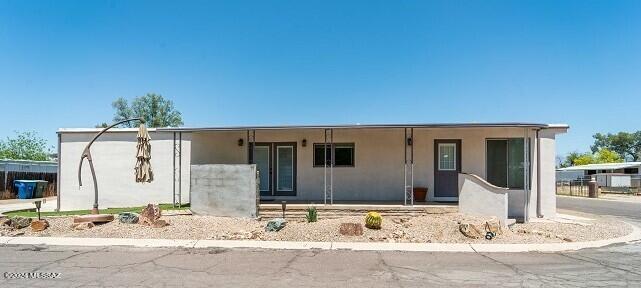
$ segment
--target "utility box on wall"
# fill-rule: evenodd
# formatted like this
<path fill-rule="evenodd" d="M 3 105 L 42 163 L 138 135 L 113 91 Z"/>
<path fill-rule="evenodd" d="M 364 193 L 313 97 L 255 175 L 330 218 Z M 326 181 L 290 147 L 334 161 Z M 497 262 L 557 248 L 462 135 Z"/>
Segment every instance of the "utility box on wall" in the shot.
<path fill-rule="evenodd" d="M 191 165 L 190 187 L 191 199 L 190 209 L 194 214 L 201 215 L 254 218 L 258 216 L 258 207 L 257 198 L 259 194 L 258 190 L 256 165 L 240 164 L 206 164 L 204 165 Z"/>

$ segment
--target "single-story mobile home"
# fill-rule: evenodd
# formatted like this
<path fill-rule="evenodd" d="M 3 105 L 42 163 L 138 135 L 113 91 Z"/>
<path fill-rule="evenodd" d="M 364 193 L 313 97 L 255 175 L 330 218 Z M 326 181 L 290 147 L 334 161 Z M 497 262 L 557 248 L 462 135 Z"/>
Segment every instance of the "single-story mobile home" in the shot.
<path fill-rule="evenodd" d="M 260 201 L 283 200 L 327 204 L 343 202 L 382 202 L 412 205 L 414 201 L 412 192 L 415 187 L 427 188 L 427 201 L 458 202 L 462 178 L 466 174 L 483 181 L 482 187 L 504 188 L 508 196 L 510 217 L 554 216 L 556 210 L 555 193 L 555 135 L 567 132 L 568 125 L 523 123 L 467 123 L 463 124 L 410 124 L 222 127 L 148 129 L 152 140 L 152 164 L 155 180 L 151 183 L 140 184 L 133 181 L 133 168 L 135 163 L 136 129 L 113 129 L 101 136 L 91 148 L 100 191 L 100 207 L 137 206 L 152 202 L 169 203 L 190 201 L 190 165 L 213 164 L 255 164 L 258 171 Z M 93 188 L 90 182 L 79 188 L 78 177 L 78 162 L 86 144 L 99 129 L 62 129 L 58 130 L 60 163 L 59 184 L 59 210 L 89 209 L 93 201 Z M 89 171 L 85 168 L 83 178 L 90 179 Z"/>

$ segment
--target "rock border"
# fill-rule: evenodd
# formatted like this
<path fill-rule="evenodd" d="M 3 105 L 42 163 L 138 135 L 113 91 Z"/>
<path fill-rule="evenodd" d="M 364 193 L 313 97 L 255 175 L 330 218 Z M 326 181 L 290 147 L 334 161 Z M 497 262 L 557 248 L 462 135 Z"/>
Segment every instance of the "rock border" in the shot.
<path fill-rule="evenodd" d="M 478 253 L 501 252 L 517 253 L 524 252 L 551 252 L 572 251 L 589 248 L 596 248 L 614 244 L 626 243 L 641 240 L 641 228 L 628 222 L 623 222 L 632 227 L 632 232 L 625 236 L 601 240 L 582 242 L 529 244 L 474 244 L 452 243 L 394 243 L 372 242 L 308 242 L 286 241 L 236 240 L 190 240 L 156 239 L 108 238 L 44 237 L 0 237 L 0 246 L 15 245 L 40 245 L 63 246 L 127 246 L 151 248 L 170 247 L 193 248 L 247 248 L 270 249 L 301 250 L 314 249 L 329 250 L 381 251 L 445 252 L 467 252 Z"/>

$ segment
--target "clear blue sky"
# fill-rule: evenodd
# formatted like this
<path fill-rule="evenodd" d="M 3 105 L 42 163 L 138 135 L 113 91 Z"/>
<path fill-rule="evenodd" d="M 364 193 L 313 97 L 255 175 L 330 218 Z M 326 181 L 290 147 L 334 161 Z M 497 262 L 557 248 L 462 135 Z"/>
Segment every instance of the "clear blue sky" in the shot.
<path fill-rule="evenodd" d="M 558 140 L 558 153 L 588 149 L 593 133 L 641 130 L 641 1 L 272 1 L 0 1 L 0 99 L 1 106 L 0 137 L 11 136 L 14 130 L 35 130 L 54 144 L 58 127 L 88 127 L 113 118 L 111 103 L 117 97 L 133 98 L 152 91 L 172 99 L 183 114 L 186 126 L 346 123 L 465 122 L 521 121 L 570 124 L 572 130 Z"/>

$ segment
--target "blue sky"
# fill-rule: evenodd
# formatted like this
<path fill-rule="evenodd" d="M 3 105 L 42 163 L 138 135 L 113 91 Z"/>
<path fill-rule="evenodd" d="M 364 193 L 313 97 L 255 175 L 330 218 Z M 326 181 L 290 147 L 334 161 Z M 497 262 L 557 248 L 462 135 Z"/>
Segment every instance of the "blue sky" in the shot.
<path fill-rule="evenodd" d="M 111 103 L 117 97 L 133 98 L 152 91 L 172 99 L 183 114 L 186 126 L 295 124 L 475 122 L 515 121 L 570 124 L 572 130 L 558 140 L 558 153 L 588 150 L 594 133 L 641 130 L 641 1 L 223 1 L 0 1 L 0 101 L 3 105 L 0 137 L 11 136 L 14 130 L 35 130 L 54 144 L 58 127 L 90 127 L 113 118 Z"/>

